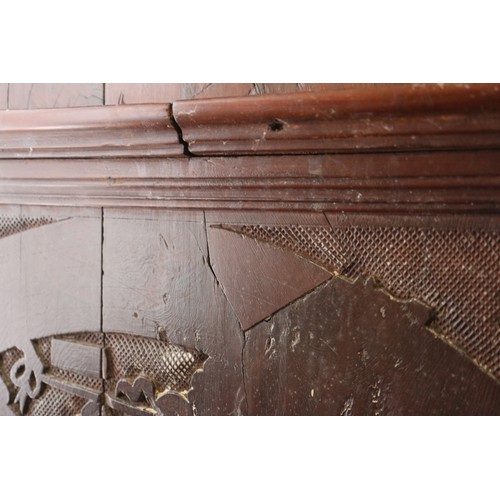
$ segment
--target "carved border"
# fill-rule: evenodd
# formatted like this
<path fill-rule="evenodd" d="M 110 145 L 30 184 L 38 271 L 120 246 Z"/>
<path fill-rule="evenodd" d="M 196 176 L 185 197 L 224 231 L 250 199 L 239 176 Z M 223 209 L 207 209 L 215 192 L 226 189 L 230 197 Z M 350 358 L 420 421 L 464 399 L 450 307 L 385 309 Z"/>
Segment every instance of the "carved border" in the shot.
<path fill-rule="evenodd" d="M 451 85 L 399 85 L 373 88 L 369 87 L 322 92 L 303 92 L 287 94 L 178 101 L 174 103 L 91 107 L 57 109 L 0 111 L 0 158 L 75 158 L 149 156 L 156 157 L 183 157 L 185 144 L 190 155 L 240 155 L 329 153 L 350 152 L 491 149 L 500 147 L 500 85 L 491 84 Z"/>
<path fill-rule="evenodd" d="M 165 208 L 258 210 L 267 211 L 322 211 L 388 213 L 475 213 L 488 214 L 500 212 L 500 151 L 479 151 L 475 152 L 446 152 L 387 155 L 374 154 L 352 155 L 324 155 L 229 158 L 135 159 L 0 160 L 0 204 L 113 207 L 160 207 Z"/>

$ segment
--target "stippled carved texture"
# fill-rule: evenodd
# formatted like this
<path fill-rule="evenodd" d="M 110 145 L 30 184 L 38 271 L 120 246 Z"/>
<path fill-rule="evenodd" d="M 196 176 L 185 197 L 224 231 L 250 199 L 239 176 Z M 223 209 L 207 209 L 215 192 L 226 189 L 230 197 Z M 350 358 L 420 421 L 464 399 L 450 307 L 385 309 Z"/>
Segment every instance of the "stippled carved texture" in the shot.
<path fill-rule="evenodd" d="M 15 347 L 0 353 L 0 375 L 6 384 L 9 391 L 10 401 L 11 403 L 14 399 L 15 386 L 12 383 L 10 379 L 10 372 L 12 368 L 17 362 L 23 358 L 23 352 L 19 349 Z"/>
<path fill-rule="evenodd" d="M 131 379 L 145 373 L 154 383 L 158 391 L 172 390 L 181 393 L 187 393 L 191 386 L 191 379 L 195 372 L 201 368 L 208 357 L 199 351 L 189 350 L 180 346 L 149 338 L 118 334 L 106 334 L 106 348 L 108 356 L 108 379 L 113 386 L 121 379 L 127 378 Z"/>
<path fill-rule="evenodd" d="M 433 309 L 435 317 L 429 328 L 446 341 L 464 352 L 493 377 L 500 381 L 500 343 L 498 293 L 500 289 L 500 234 L 494 231 L 466 229 L 441 229 L 422 227 L 379 227 L 363 225 L 344 226 L 331 228 L 318 226 L 224 225 L 226 229 L 288 249 L 338 275 L 354 280 L 362 276 L 375 278 L 386 291 L 396 298 L 418 300 Z"/>
<path fill-rule="evenodd" d="M 52 337 L 45 337 L 32 342 L 46 370 L 52 375 L 58 378 L 63 379 L 71 383 L 85 386 L 97 391 L 102 389 L 102 380 L 87 376 L 67 370 L 51 365 L 51 347 Z M 59 338 L 67 339 L 103 347 L 104 343 L 103 333 L 83 333 L 74 335 L 65 335 Z"/>
<path fill-rule="evenodd" d="M 45 387 L 45 389 L 40 396 L 32 402 L 30 409 L 27 415 L 32 416 L 68 416 L 79 415 L 87 401 L 83 398 L 77 396 L 51 387 Z"/>
<path fill-rule="evenodd" d="M 14 217 L 0 214 L 0 238 L 8 236 L 38 227 L 56 222 L 55 220 L 49 217 L 43 217 L 45 216 L 38 217 L 16 216 Z"/>
<path fill-rule="evenodd" d="M 169 410 L 168 398 L 179 398 L 183 405 L 187 403 L 194 373 L 202 369 L 204 363 L 208 357 L 200 351 L 192 350 L 160 340 L 123 334 L 81 333 L 36 339 L 32 341 L 37 357 L 43 366 L 42 388 L 39 394 L 30 397 L 26 409 L 22 409 L 15 399 L 19 390 L 12 379 L 12 369 L 26 354 L 16 346 L 0 353 L 0 375 L 9 393 L 8 404 L 14 413 L 34 416 L 55 415 L 106 414 L 122 415 L 131 414 L 166 414 Z M 53 352 L 54 339 L 64 340 L 70 344 L 92 346 L 104 351 L 102 376 L 83 375 L 79 365 L 65 369 L 54 365 Z M 125 386 L 130 387 L 137 383 L 137 379 L 146 381 L 151 389 L 150 399 L 137 405 L 136 401 L 121 397 Z M 151 401 L 155 407 L 147 407 Z M 105 409 L 106 404 L 114 405 Z"/>
<path fill-rule="evenodd" d="M 65 416 L 80 415 L 87 401 L 86 399 L 60 389 L 46 385 L 39 397 L 32 401 L 27 415 L 36 416 Z M 102 391 L 103 385 L 102 380 L 78 374 L 68 370 L 63 370 L 55 366 L 51 366 L 51 349 L 52 337 L 46 337 L 32 341 L 35 349 L 44 367 L 46 373 L 58 379 L 68 383 L 88 388 L 97 391 Z M 84 333 L 73 335 L 66 335 L 59 338 L 78 341 L 99 346 L 103 346 L 103 334 L 97 333 Z"/>

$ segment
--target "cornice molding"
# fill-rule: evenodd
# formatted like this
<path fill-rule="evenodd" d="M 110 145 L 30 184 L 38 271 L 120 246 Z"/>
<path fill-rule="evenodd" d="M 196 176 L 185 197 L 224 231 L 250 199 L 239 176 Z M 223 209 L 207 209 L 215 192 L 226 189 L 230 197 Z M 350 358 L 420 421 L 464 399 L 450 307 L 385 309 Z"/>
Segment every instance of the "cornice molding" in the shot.
<path fill-rule="evenodd" d="M 247 155 L 341 153 L 489 149 L 500 148 L 500 85 L 489 84 L 451 85 L 402 85 L 321 92 L 308 92 L 227 98 L 187 100 L 161 104 L 127 105 L 37 110 L 0 111 L 0 158 L 180 157 L 184 155 L 185 144 L 190 155 Z"/>
<path fill-rule="evenodd" d="M 333 211 L 387 213 L 500 213 L 500 85 L 397 85 L 380 89 L 363 88 L 330 92 L 314 92 L 235 98 L 180 101 L 170 104 L 123 105 L 95 107 L 0 112 L 0 204 L 111 207 L 127 206 L 202 209 Z M 391 154 L 380 154 L 379 149 L 387 149 Z M 412 148 L 430 151 L 404 151 Z"/>
<path fill-rule="evenodd" d="M 175 157 L 184 155 L 184 147 L 180 142 L 171 115 L 171 104 L 146 104 L 142 105 L 110 106 L 30 110 L 9 110 L 0 112 L 0 159 L 49 158 L 141 157 Z"/>
<path fill-rule="evenodd" d="M 500 85 L 479 84 L 463 85 L 400 85 L 378 88 L 361 88 L 337 91 L 282 94 L 260 96 L 177 101 L 173 105 L 173 113 L 191 153 L 197 155 L 297 154 L 384 151 L 456 150 L 496 148 L 500 147 Z"/>
<path fill-rule="evenodd" d="M 375 154 L 351 155 L 317 155 L 299 156 L 154 159 L 141 158 L 75 159 L 56 160 L 42 159 L 0 161 L 0 204 L 111 207 L 151 207 L 203 209 L 336 211 L 344 212 L 371 211 L 375 213 L 500 213 L 500 151 L 468 151 L 385 155 Z"/>

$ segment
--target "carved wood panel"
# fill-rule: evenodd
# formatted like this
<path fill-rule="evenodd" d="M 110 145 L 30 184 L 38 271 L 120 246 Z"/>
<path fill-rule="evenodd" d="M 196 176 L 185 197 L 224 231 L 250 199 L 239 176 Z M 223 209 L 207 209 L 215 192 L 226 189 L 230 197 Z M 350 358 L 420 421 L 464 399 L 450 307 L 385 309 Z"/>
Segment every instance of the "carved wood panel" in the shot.
<path fill-rule="evenodd" d="M 40 394 L 44 366 L 37 353 L 33 342 L 44 337 L 60 334 L 85 331 L 100 331 L 101 263 L 101 211 L 94 209 L 76 210 L 72 209 L 11 206 L 1 206 L 0 210 L 2 225 L 0 232 L 0 293 L 2 300 L 2 320 L 0 324 L 0 352 L 4 352 L 2 372 L 18 389 L 15 395 L 20 411 L 24 410 L 30 399 Z M 12 391 L 7 391 L 5 384 L 0 381 L 0 412 L 9 413 L 8 402 L 12 396 Z M 10 377 L 11 363 L 17 364 Z"/>
<path fill-rule="evenodd" d="M 378 88 L 347 85 L 327 91 L 258 96 L 319 87 L 290 84 L 195 84 L 147 85 L 113 84 L 106 87 L 107 107 L 1 112 L 0 131 L 0 415 L 293 415 L 500 414 L 499 224 L 500 94 L 497 85 L 412 85 Z M 103 86 L 0 85 L 0 107 L 32 108 L 102 104 Z M 161 104 L 127 105 L 133 102 L 157 102 Z"/>
<path fill-rule="evenodd" d="M 500 386 L 498 382 L 494 299 L 477 300 L 496 293 L 498 234 L 493 218 L 483 225 L 469 218 L 342 216 L 289 213 L 175 211 L 142 209 L 114 209 L 81 213 L 74 210 L 9 207 L 2 210 L 2 275 L 13 277 L 3 282 L 2 296 L 10 295 L 10 313 L 1 336 L 0 373 L 3 414 L 60 415 L 421 414 L 497 414 L 500 410 Z M 458 264 L 471 287 L 453 288 L 447 279 Z M 457 322 L 447 312 L 458 303 L 462 315 Z M 19 273 L 24 274 L 22 291 L 15 293 Z M 32 287 L 38 292 L 34 303 L 30 295 Z M 48 277 L 58 274 L 53 284 Z"/>

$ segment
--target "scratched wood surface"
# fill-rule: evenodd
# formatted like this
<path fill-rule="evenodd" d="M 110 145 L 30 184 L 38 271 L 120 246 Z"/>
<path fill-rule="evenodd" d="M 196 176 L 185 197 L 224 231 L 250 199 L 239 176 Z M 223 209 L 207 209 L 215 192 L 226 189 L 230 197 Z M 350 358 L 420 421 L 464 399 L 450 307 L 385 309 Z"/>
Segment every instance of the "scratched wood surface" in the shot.
<path fill-rule="evenodd" d="M 202 372 L 194 376 L 193 389 L 189 394 L 191 412 L 200 415 L 222 415 L 246 413 L 244 396 L 242 363 L 243 336 L 238 321 L 215 278 L 208 261 L 208 249 L 203 212 L 195 211 L 134 210 L 106 209 L 104 213 L 103 284 L 103 329 L 105 333 L 122 332 L 157 338 L 188 348 L 195 348 L 208 356 Z"/>
<path fill-rule="evenodd" d="M 67 84 L 63 83 L 10 83 L 8 105 L 9 109 L 32 109 L 93 106 L 99 106 L 103 104 L 104 98 L 104 85 L 100 83 Z"/>
<path fill-rule="evenodd" d="M 259 304 L 245 303 L 245 288 L 254 280 L 251 293 L 271 302 L 280 297 L 279 283 L 287 272 L 298 273 L 291 264 L 297 258 L 254 241 L 248 243 L 259 250 L 244 250 L 245 240 L 237 235 L 239 252 L 231 255 L 235 234 L 218 237 L 210 224 L 276 222 L 279 218 L 262 210 L 249 219 L 241 211 L 241 193 L 232 189 L 220 198 L 238 197 L 224 216 L 202 211 L 211 191 L 186 190 L 187 196 L 203 193 L 204 204 L 187 211 L 164 209 L 167 202 L 174 206 L 171 193 L 162 191 L 164 200 L 156 196 L 154 181 L 136 194 L 140 206 L 150 195 L 158 208 L 104 208 L 104 235 L 101 234 L 101 205 L 114 206 L 105 197 L 131 204 L 129 186 L 81 187 L 77 198 L 65 196 L 63 204 L 80 204 L 81 209 L 0 207 L 11 216 L 43 217 L 36 224 L 7 228 L 0 236 L 0 292 L 3 320 L 0 324 L 0 352 L 15 343 L 29 351 L 33 337 L 83 331 L 144 336 L 205 353 L 208 357 L 202 371 L 193 376 L 188 406 L 179 397 L 165 395 L 160 405 L 166 414 L 231 415 L 289 415 L 500 414 L 500 385 L 460 353 L 425 329 L 432 313 L 421 305 L 398 302 L 360 280 L 353 284 L 338 278 L 319 278 L 295 293 L 285 293 L 270 313 L 259 314 Z M 0 84 L 0 108 L 22 109 L 96 105 L 106 104 L 164 102 L 180 99 L 252 95 L 297 91 L 349 89 L 361 84 L 105 84 Z M 105 178 L 109 170 L 115 177 L 123 166 L 131 179 L 142 166 L 104 161 L 85 170 L 82 161 L 49 166 L 30 159 L 21 170 L 38 169 L 45 180 L 43 187 L 50 195 L 58 178 L 66 187 L 73 177 Z M 287 157 L 262 158 L 248 166 L 249 178 L 272 171 L 276 178 L 289 167 Z M 457 199 L 472 191 L 462 189 L 470 180 L 470 165 L 482 156 L 478 151 L 460 155 L 460 175 L 451 177 L 457 184 Z M 246 165 L 240 158 L 212 159 L 217 168 L 200 172 L 215 179 L 218 171 L 233 172 Z M 354 172 L 349 161 L 372 161 L 353 158 L 324 171 L 349 178 Z M 319 156 L 299 161 L 315 173 L 326 160 Z M 0 380 L 0 414 L 9 414 L 7 391 Z M 165 175 L 167 163 L 148 167 L 151 180 Z M 16 165 L 3 162 L 0 169 L 15 185 Z M 412 190 L 415 202 L 424 200 L 431 190 Z M 441 154 L 436 152 L 423 167 L 432 170 Z M 297 215 L 279 221 L 293 225 L 307 215 Z M 488 189 L 495 203 L 484 212 L 496 211 L 498 203 L 494 189 Z M 397 159 L 395 154 L 387 165 L 372 164 L 375 170 L 389 168 Z M 55 364 L 66 366 L 67 359 L 56 351 Z M 6 182 L 8 195 L 15 199 L 17 189 Z M 250 319 L 243 332 L 240 322 L 246 313 Z M 41 188 L 33 183 L 31 204 Z M 274 285 L 262 292 L 263 280 L 270 280 Z M 407 195 L 402 191 L 396 201 L 408 203 Z M 229 281 L 237 293 L 232 295 L 224 287 Z M 101 305 L 101 256 L 103 260 L 103 292 Z M 445 188 L 440 191 L 440 203 L 449 196 Z M 183 175 L 199 176 L 196 168 Z M 259 258 L 273 253 L 274 261 Z M 194 160 L 191 165 L 203 166 L 202 160 Z M 402 205 L 386 204 L 389 211 Z M 186 170 L 181 162 L 172 169 Z M 266 192 L 251 188 L 252 195 Z M 87 211 L 86 203 L 97 207 Z"/>
<path fill-rule="evenodd" d="M 87 209 L 71 213 L 67 210 L 29 207 L 0 207 L 3 220 L 11 220 L 15 224 L 21 217 L 33 220 L 35 224 L 22 226 L 19 231 L 11 232 L 0 238 L 1 295 L 3 307 L 3 320 L 0 324 L 0 351 L 11 347 L 21 338 L 26 340 L 58 333 L 99 330 L 100 316 L 100 275 L 101 219 L 99 210 Z M 35 223 L 41 217 L 47 217 L 46 223 Z"/>
<path fill-rule="evenodd" d="M 376 85 L 372 84 L 314 83 L 186 83 L 182 84 L 174 83 L 141 84 L 137 83 L 106 83 L 105 88 L 105 104 L 126 104 L 156 102 L 171 102 L 181 99 L 191 99 L 221 97 L 231 97 L 303 91 L 326 90 L 341 90 Z"/>
<path fill-rule="evenodd" d="M 375 289 L 370 281 L 366 286 L 359 280 L 354 284 L 338 279 L 333 279 L 246 333 L 244 367 L 246 376 L 249 413 L 255 415 L 477 415 L 485 414 L 496 415 L 500 414 L 500 385 L 480 370 L 466 357 L 430 333 L 424 326 L 429 319 L 430 311 L 415 303 L 403 303 L 392 300 L 385 294 Z"/>
<path fill-rule="evenodd" d="M 105 83 L 84 83 L 80 84 L 70 83 L 1 83 L 0 88 L 0 109 L 30 109 L 53 108 L 83 106 L 98 106 L 104 104 L 124 104 L 166 102 L 172 102 L 179 99 L 186 99 L 220 97 L 230 97 L 303 91 L 334 90 L 341 90 L 387 84 L 359 83 Z"/>
<path fill-rule="evenodd" d="M 246 330 L 330 278 L 331 274 L 317 266 L 293 254 L 275 246 L 255 240 L 241 237 L 241 235 L 221 228 L 214 227 L 209 230 L 210 253 L 213 269 L 225 293 L 240 321 L 242 328 Z"/>
<path fill-rule="evenodd" d="M 15 346 L 22 351 L 27 360 L 25 372 L 32 370 L 39 376 L 41 368 L 31 340 L 55 334 L 85 331 L 100 331 L 101 265 L 101 212 L 95 209 L 71 209 L 15 206 L 0 206 L 0 296 L 2 319 L 0 323 L 0 353 Z M 0 414 L 8 413 L 6 406 L 8 398 L 4 384 L 0 380 Z"/>

